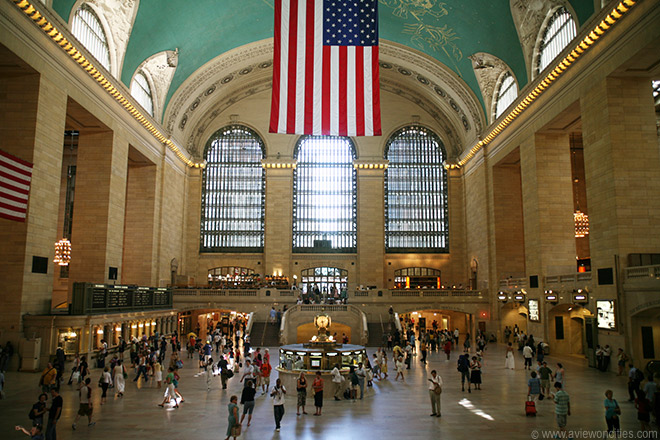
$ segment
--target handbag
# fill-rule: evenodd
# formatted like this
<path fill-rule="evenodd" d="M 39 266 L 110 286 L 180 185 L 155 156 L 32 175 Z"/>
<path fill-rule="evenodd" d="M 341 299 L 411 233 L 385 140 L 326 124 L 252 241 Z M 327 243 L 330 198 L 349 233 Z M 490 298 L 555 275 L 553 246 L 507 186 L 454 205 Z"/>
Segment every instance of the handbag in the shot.
<path fill-rule="evenodd" d="M 433 391 L 436 395 L 440 395 L 442 392 L 442 388 L 441 386 L 436 384 L 436 385 Z"/>
<path fill-rule="evenodd" d="M 242 425 L 238 424 L 236 425 L 234 425 L 231 430 L 231 436 L 236 437 L 240 436 L 242 428 Z"/>
<path fill-rule="evenodd" d="M 80 378 L 80 372 L 78 371 L 74 371 L 72 375 L 71 381 L 79 382 Z"/>

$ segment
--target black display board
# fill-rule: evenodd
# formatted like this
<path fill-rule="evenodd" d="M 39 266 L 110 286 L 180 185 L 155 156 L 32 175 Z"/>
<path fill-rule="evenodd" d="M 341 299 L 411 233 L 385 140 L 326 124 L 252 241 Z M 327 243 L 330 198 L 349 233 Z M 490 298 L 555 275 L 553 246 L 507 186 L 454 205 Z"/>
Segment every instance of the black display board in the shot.
<path fill-rule="evenodd" d="M 171 309 L 173 299 L 171 290 L 167 288 L 141 287 L 128 285 L 114 285 L 83 283 L 74 283 L 73 295 L 70 314 L 92 314 L 163 309 Z"/>

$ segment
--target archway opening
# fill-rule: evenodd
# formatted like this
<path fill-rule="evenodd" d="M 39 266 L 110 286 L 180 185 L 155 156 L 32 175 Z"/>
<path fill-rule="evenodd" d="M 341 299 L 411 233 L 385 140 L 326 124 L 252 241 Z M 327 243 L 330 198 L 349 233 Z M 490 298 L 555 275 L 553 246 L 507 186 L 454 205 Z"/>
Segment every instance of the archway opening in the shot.
<path fill-rule="evenodd" d="M 592 312 L 580 305 L 572 304 L 561 304 L 552 308 L 548 314 L 548 341 L 552 354 L 562 354 L 583 355 L 585 352 L 584 334 L 585 316 L 592 316 Z"/>

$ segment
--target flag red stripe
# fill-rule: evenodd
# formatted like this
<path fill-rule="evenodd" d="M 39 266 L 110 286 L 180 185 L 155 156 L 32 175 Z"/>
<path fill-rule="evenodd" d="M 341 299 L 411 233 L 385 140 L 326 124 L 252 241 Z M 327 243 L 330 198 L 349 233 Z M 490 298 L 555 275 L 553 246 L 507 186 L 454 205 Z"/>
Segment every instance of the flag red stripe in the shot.
<path fill-rule="evenodd" d="M 26 195 L 26 198 L 29 193 L 29 189 L 25 189 L 16 187 L 8 183 L 4 182 L 0 183 L 0 188 L 8 189 L 9 190 Z"/>
<path fill-rule="evenodd" d="M 298 17 L 298 0 L 293 0 L 290 5 L 289 24 L 289 37 L 288 54 L 289 58 L 288 65 L 287 110 L 287 133 L 295 133 L 296 107 L 297 85 L 296 81 L 297 69 L 297 49 L 298 29 L 297 25 Z"/>
<path fill-rule="evenodd" d="M 365 123 L 364 100 L 364 49 L 361 45 L 356 48 L 356 105 L 356 135 L 360 136 L 365 134 Z"/>
<path fill-rule="evenodd" d="M 331 47 L 327 46 L 323 46 L 322 75 L 322 134 L 329 134 L 330 130 L 331 97 L 330 95 L 331 87 Z"/>
<path fill-rule="evenodd" d="M 25 222 L 26 220 L 25 216 L 13 216 L 9 214 L 0 212 L 0 217 L 11 220 L 21 222 Z"/>
<path fill-rule="evenodd" d="M 280 75 L 281 65 L 280 61 L 281 51 L 281 14 L 282 0 L 275 0 L 274 14 L 275 18 L 274 35 L 274 53 L 273 74 L 272 93 L 270 126 L 269 131 L 272 133 L 277 133 L 278 129 L 280 97 Z"/>
<path fill-rule="evenodd" d="M 2 191 L 2 188 L 0 188 L 0 200 L 3 199 L 7 199 L 15 202 L 22 203 L 27 203 L 28 199 L 27 197 L 19 197 L 9 194 L 6 193 Z"/>
<path fill-rule="evenodd" d="M 20 179 L 13 175 L 5 172 L 0 168 L 0 176 L 4 177 L 16 183 L 28 186 L 30 185 L 30 181 L 28 181 Z M 0 183 L 0 185 L 9 185 L 11 184 L 5 183 Z M 22 189 L 21 189 L 21 191 L 27 191 Z"/>
<path fill-rule="evenodd" d="M 314 56 L 315 16 L 315 0 L 307 0 L 306 15 L 306 39 L 305 44 L 306 48 L 305 63 L 305 89 L 304 112 L 304 133 L 313 133 L 313 116 L 315 110 L 313 106 L 314 80 Z"/>
<path fill-rule="evenodd" d="M 339 96 L 338 103 L 339 109 L 338 134 L 341 136 L 346 136 L 348 131 L 347 113 L 348 113 L 347 107 L 348 103 L 347 101 L 348 61 L 348 56 L 347 54 L 348 50 L 346 46 L 339 46 Z"/>
<path fill-rule="evenodd" d="M 372 46 L 372 69 L 373 81 L 372 79 L 373 87 L 372 86 L 373 94 L 373 135 L 378 136 L 382 135 L 381 124 L 380 102 L 379 71 L 379 46 Z"/>
<path fill-rule="evenodd" d="M 10 163 L 7 163 L 3 161 L 0 161 L 0 168 L 6 168 L 23 175 L 27 177 L 31 177 L 31 171 L 27 171 L 21 168 L 15 166 Z"/>
<path fill-rule="evenodd" d="M 20 213 L 24 214 L 27 212 L 27 208 L 16 207 L 16 206 L 9 204 L 0 201 L 0 207 L 3 208 L 10 210 L 16 213 Z M 25 203 L 25 201 L 22 202 Z"/>
<path fill-rule="evenodd" d="M 33 164 L 24 160 L 14 156 L 1 150 L 0 151 L 0 155 L 1 155 L 11 160 L 19 163 L 27 167 L 33 168 Z"/>

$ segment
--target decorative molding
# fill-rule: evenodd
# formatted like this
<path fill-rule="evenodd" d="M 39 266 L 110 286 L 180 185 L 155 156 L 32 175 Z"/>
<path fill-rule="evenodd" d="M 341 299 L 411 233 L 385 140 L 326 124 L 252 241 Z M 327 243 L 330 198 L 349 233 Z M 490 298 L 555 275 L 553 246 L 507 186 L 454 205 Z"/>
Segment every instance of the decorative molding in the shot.
<path fill-rule="evenodd" d="M 112 57 L 113 65 L 110 69 L 115 73 L 116 78 L 120 78 L 123 65 L 124 58 L 137 12 L 139 7 L 139 0 L 78 0 L 74 5 L 71 11 L 69 22 L 81 4 L 86 3 L 92 7 L 97 15 L 104 23 L 104 29 L 108 38 L 112 39 L 111 46 L 114 53 Z"/>
<path fill-rule="evenodd" d="M 191 167 L 203 167 L 203 164 L 192 162 L 172 140 L 165 137 L 156 125 L 156 121 L 150 120 L 149 115 L 144 116 L 126 96 L 131 96 L 121 83 L 114 84 L 109 72 L 101 66 L 96 67 L 90 60 L 94 59 L 83 46 L 79 48 L 74 45 L 75 39 L 66 29 L 59 30 L 53 23 L 54 19 L 50 18 L 48 12 L 39 10 L 27 0 L 12 0 L 18 9 L 28 18 L 67 55 L 90 77 L 96 81 L 105 91 L 108 95 L 118 103 L 155 138 L 170 149 L 182 162 Z"/>
<path fill-rule="evenodd" d="M 220 56 L 198 69 L 175 93 L 167 107 L 164 119 L 168 133 L 174 138 L 182 141 L 191 155 L 199 160 L 200 137 L 214 119 L 231 105 L 249 96 L 270 90 L 272 78 L 272 39 L 257 42 L 235 49 Z M 443 137 L 455 156 L 461 155 L 463 145 L 471 143 L 482 129 L 485 122 L 478 99 L 453 71 L 428 57 L 406 47 L 389 42 L 381 42 L 381 89 L 394 93 L 420 105 L 440 124 L 445 133 Z M 409 65 L 417 66 L 420 70 L 411 70 Z M 411 87 L 401 87 L 406 83 Z"/>
<path fill-rule="evenodd" d="M 488 121 L 491 122 L 495 120 L 497 101 L 495 96 L 498 91 L 500 79 L 503 73 L 508 71 L 516 81 L 516 88 L 518 83 L 512 71 L 505 62 L 495 56 L 488 53 L 478 52 L 468 57 L 472 60 L 472 66 L 480 88 L 487 112 Z"/>
<path fill-rule="evenodd" d="M 370 159 L 354 159 L 353 162 L 353 166 L 356 170 L 361 169 L 378 169 L 383 170 L 387 169 L 389 164 L 389 160 L 383 159 L 378 160 Z"/>
<path fill-rule="evenodd" d="M 153 116 L 157 121 L 162 122 L 161 118 L 167 95 L 178 64 L 178 51 L 162 51 L 150 57 L 141 64 L 132 75 L 131 84 L 136 74 L 141 70 L 146 73 L 150 82 L 153 104 Z"/>
<path fill-rule="evenodd" d="M 548 16 L 550 11 L 562 6 L 571 12 L 572 10 L 568 0 L 510 0 L 510 8 L 516 30 L 518 34 L 526 66 L 527 76 L 529 82 L 533 77 L 533 61 L 535 57 L 535 51 L 538 46 L 542 26 Z"/>
<path fill-rule="evenodd" d="M 269 158 L 261 160 L 262 167 L 265 169 L 272 168 L 281 169 L 285 168 L 286 169 L 295 169 L 297 165 L 298 161 L 296 159 L 284 158 L 283 159 L 277 158 Z"/>

